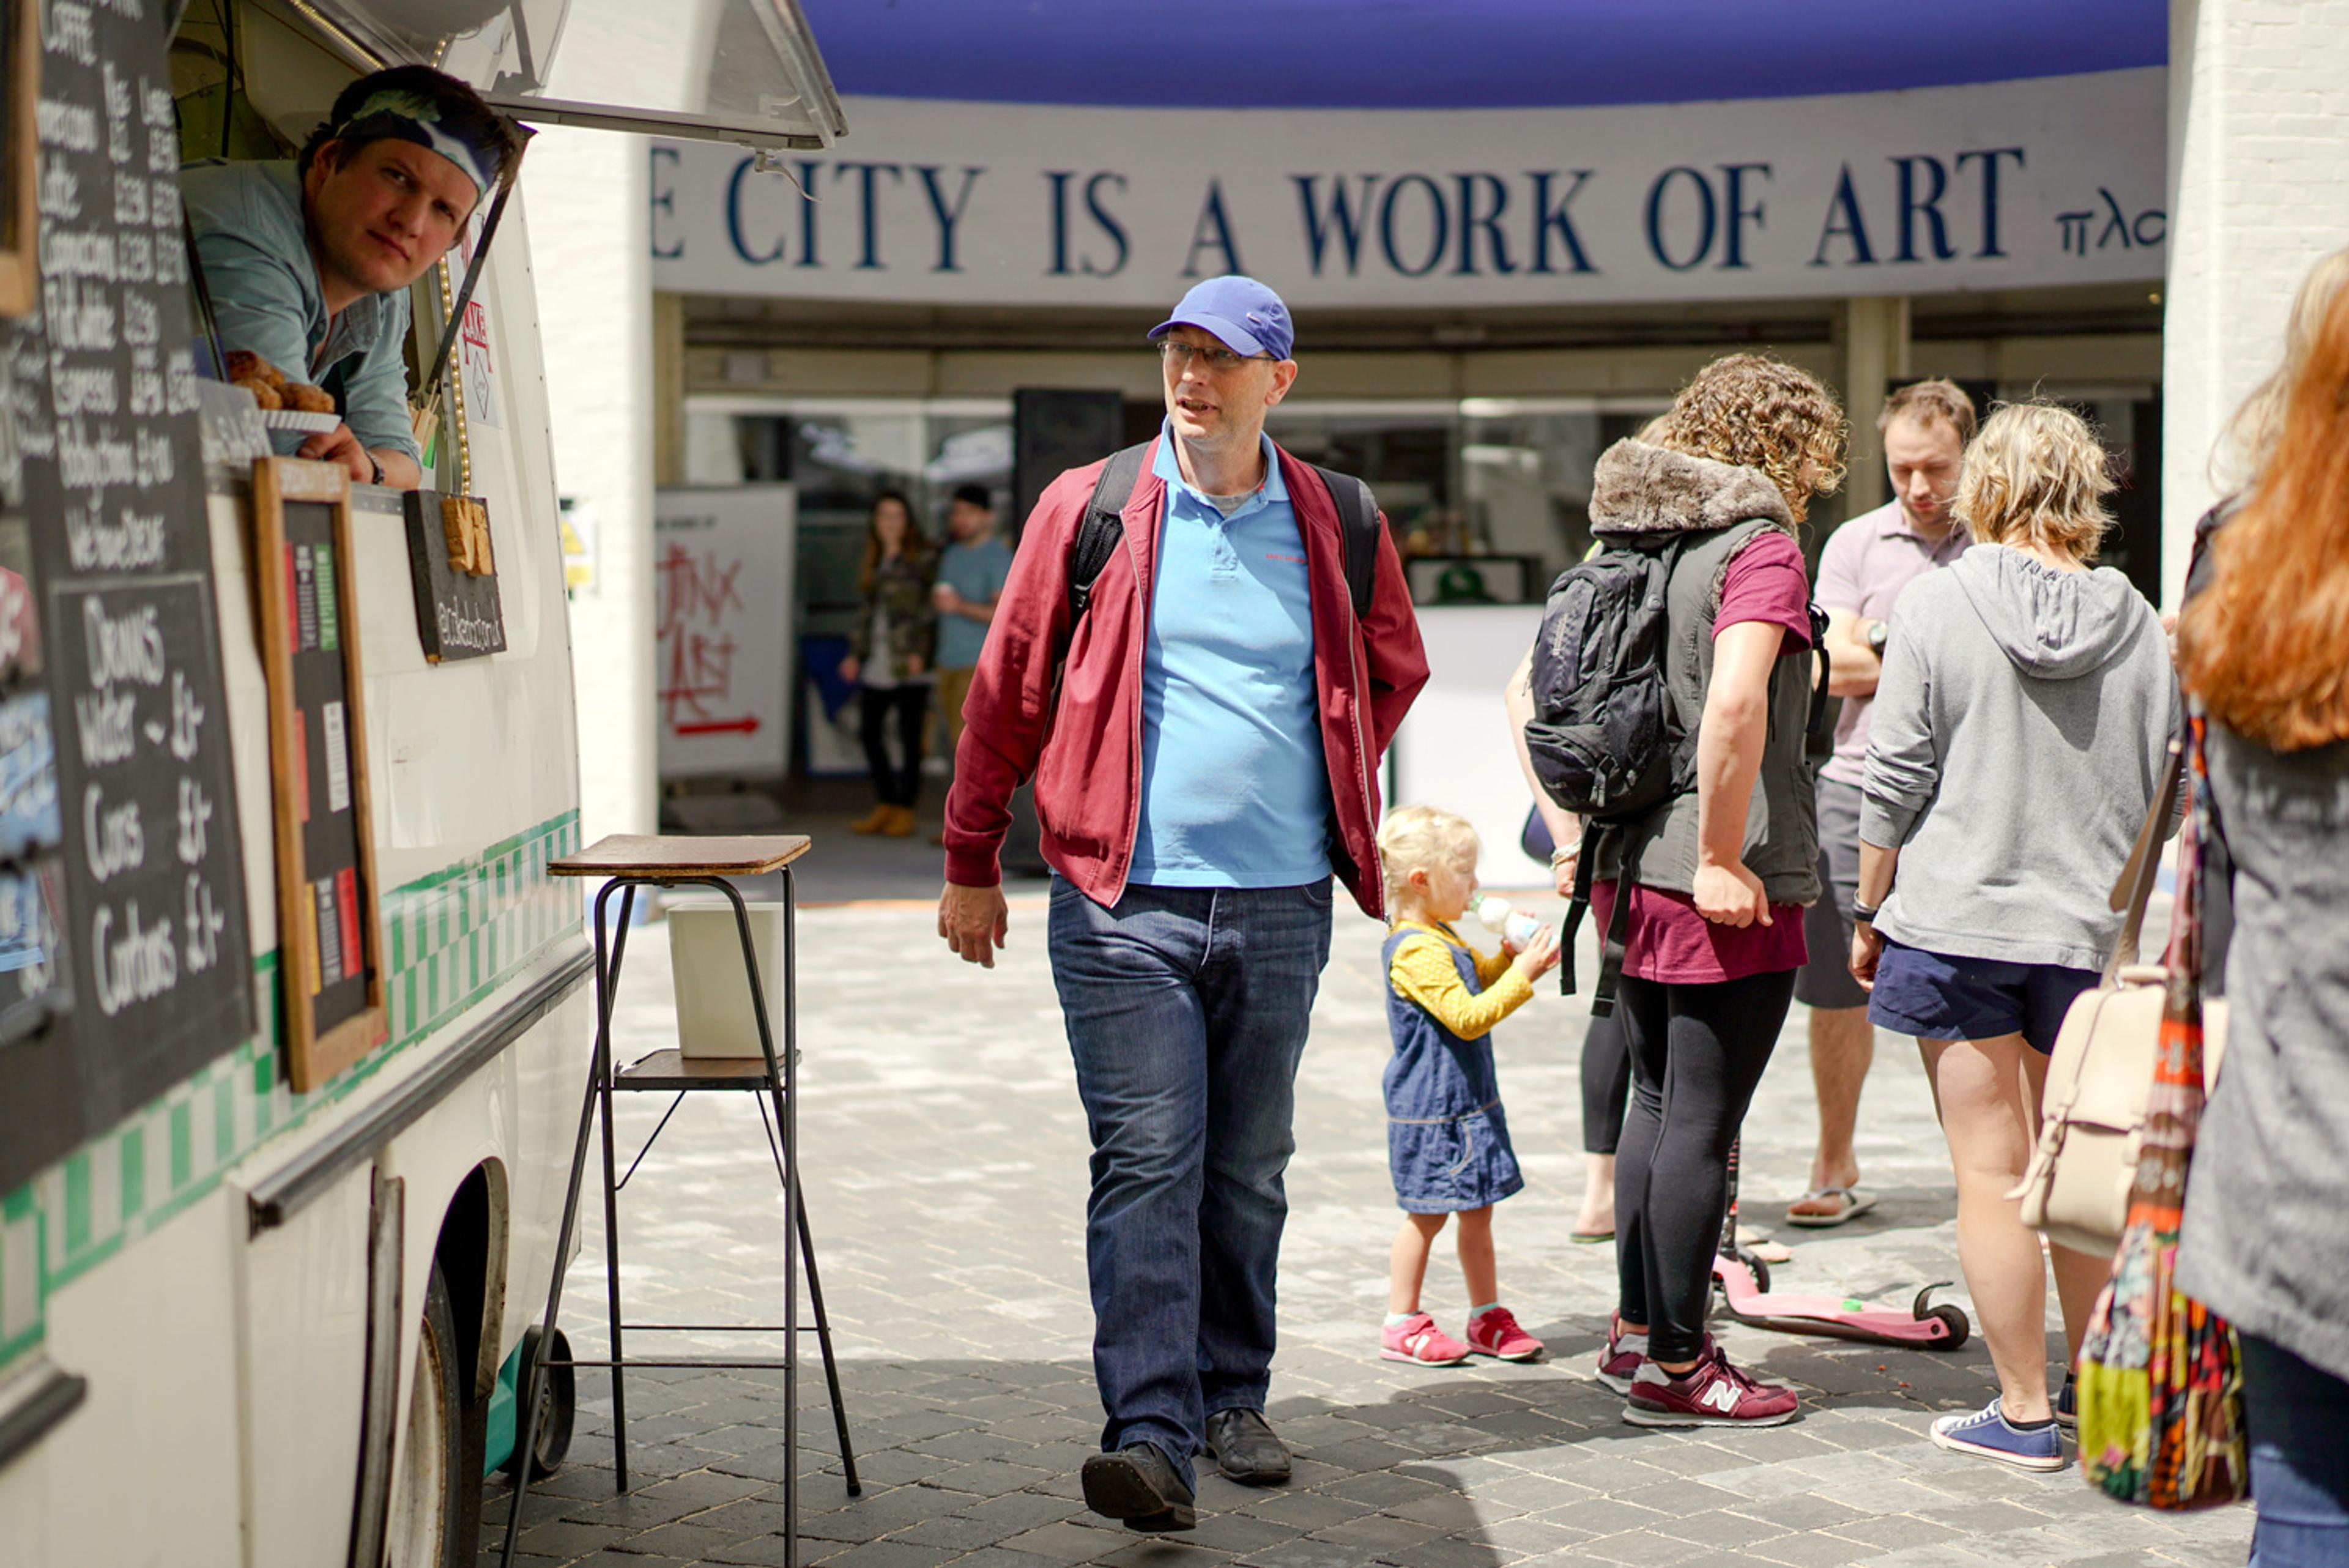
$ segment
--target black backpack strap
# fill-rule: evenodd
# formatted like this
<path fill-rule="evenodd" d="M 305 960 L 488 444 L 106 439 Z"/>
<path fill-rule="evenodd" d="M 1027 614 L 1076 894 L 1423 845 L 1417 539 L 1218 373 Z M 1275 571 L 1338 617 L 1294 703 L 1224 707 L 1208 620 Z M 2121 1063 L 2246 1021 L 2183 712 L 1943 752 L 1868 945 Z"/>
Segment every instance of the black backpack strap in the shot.
<path fill-rule="evenodd" d="M 1358 620 L 1368 615 L 1375 586 L 1380 530 L 1378 507 L 1367 483 L 1358 477 L 1312 464 L 1336 504 L 1340 524 L 1344 568 L 1350 598 Z"/>
<path fill-rule="evenodd" d="M 1070 553 L 1068 566 L 1068 599 L 1071 626 L 1087 612 L 1093 585 L 1123 540 L 1123 513 L 1138 483 L 1152 441 L 1145 441 L 1116 452 L 1104 462 Z"/>
<path fill-rule="evenodd" d="M 1600 944 L 1600 970 L 1591 996 L 1590 1013 L 1593 1018 L 1609 1017 L 1614 1009 L 1618 983 L 1627 954 L 1629 910 L 1638 861 L 1656 828 L 1652 819 L 1645 818 L 1630 824 L 1586 821 L 1574 886 L 1560 929 L 1560 994 L 1574 995 L 1577 987 L 1573 944 L 1589 906 L 1595 863 L 1602 839 L 1612 835 L 1621 846 L 1616 883 L 1617 893 Z"/>
<path fill-rule="evenodd" d="M 1832 659 L 1826 639 L 1827 615 L 1814 602 L 1806 606 L 1812 631 L 1812 643 L 1817 656 L 1818 669 L 1816 682 L 1812 694 L 1806 733 L 1815 742 L 1824 737 L 1828 701 Z"/>

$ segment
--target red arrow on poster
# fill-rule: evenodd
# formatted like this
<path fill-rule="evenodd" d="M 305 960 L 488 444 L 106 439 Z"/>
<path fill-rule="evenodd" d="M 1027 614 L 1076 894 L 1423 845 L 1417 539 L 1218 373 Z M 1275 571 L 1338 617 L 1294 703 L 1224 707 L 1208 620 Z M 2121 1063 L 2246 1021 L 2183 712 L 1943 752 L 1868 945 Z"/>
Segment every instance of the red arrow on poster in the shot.
<path fill-rule="evenodd" d="M 675 726 L 675 732 L 680 736 L 696 735 L 723 732 L 754 733 L 761 727 L 757 716 L 745 716 L 740 719 L 679 723 Z"/>

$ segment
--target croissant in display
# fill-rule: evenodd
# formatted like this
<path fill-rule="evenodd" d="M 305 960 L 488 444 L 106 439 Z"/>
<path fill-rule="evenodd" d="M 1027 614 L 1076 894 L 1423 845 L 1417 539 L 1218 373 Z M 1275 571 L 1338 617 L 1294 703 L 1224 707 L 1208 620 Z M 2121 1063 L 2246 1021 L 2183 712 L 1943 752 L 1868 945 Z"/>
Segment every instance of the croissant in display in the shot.
<path fill-rule="evenodd" d="M 292 381 L 265 358 L 249 350 L 229 350 L 225 366 L 231 384 L 243 388 L 253 395 L 257 406 L 264 410 L 290 410 L 303 412 L 333 414 L 338 411 L 333 395 L 317 386 Z"/>

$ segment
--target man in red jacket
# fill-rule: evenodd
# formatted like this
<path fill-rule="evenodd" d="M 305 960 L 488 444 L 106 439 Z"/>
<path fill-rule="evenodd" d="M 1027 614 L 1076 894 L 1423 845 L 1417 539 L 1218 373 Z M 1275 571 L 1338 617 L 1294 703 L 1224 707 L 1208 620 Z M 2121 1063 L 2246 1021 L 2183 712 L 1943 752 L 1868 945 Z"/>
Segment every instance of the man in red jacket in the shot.
<path fill-rule="evenodd" d="M 1191 1528 L 1195 1519 L 1192 1456 L 1211 1451 L 1226 1476 L 1260 1485 L 1288 1480 L 1290 1456 L 1265 1421 L 1296 1070 L 1330 937 L 1332 874 L 1372 917 L 1383 912 L 1375 837 L 1380 757 L 1428 672 L 1401 566 L 1381 521 L 1372 599 L 1359 618 L 1348 587 L 1340 513 L 1322 478 L 1263 435 L 1264 418 L 1297 379 L 1290 317 L 1276 294 L 1253 279 L 1228 275 L 1199 284 L 1157 329 L 1167 417 L 1122 514 L 1123 535 L 1078 616 L 1071 605 L 1069 559 L 1103 464 L 1063 472 L 1030 517 L 970 688 L 946 822 L 939 933 L 965 960 L 989 967 L 1009 927 L 998 862 L 1013 789 L 1032 774 L 1044 856 L 1055 870 L 1046 939 L 1093 1146 L 1087 1234 L 1097 1377 L 1109 1421 L 1081 1479 L 1089 1507 L 1143 1532 Z"/>

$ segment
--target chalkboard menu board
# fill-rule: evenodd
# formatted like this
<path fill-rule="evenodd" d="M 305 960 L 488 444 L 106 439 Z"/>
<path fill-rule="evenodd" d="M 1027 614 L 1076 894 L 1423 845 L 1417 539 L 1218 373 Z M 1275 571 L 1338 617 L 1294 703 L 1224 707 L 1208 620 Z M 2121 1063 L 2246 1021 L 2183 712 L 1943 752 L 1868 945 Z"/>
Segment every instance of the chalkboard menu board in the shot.
<path fill-rule="evenodd" d="M 486 507 L 483 501 L 419 490 L 405 495 L 406 521 L 419 637 L 427 659 L 433 662 L 484 656 L 506 649 L 502 606 Z"/>
<path fill-rule="evenodd" d="M 297 1092 L 308 1092 L 366 1054 L 387 1037 L 356 592 L 351 576 L 349 477 L 339 464 L 271 458 L 254 464 L 254 556 L 264 664 L 269 696 L 278 889 L 279 952 L 289 1079 Z"/>
<path fill-rule="evenodd" d="M 40 57 L 38 304 L 30 316 L 0 325 L 0 397 L 10 415 L 25 549 L 22 566 L 5 560 L 7 522 L 0 519 L 0 566 L 22 579 L 33 613 L 14 637 L 36 653 L 45 696 L 0 713 L 0 728 L 26 747 L 47 727 L 53 765 L 19 768 L 54 791 L 57 847 L 40 847 L 42 808 L 31 799 L 5 803 L 27 852 L 0 864 L 0 969 L 8 963 L 6 930 L 33 934 L 43 958 L 0 977 L 0 1017 L 16 1002 L 29 971 L 50 988 L 46 1028 L 0 1047 L 0 1191 L 139 1106 L 251 1035 L 253 973 L 202 472 L 164 5 L 52 6 Z M 24 664 L 0 701 L 28 689 Z"/>

